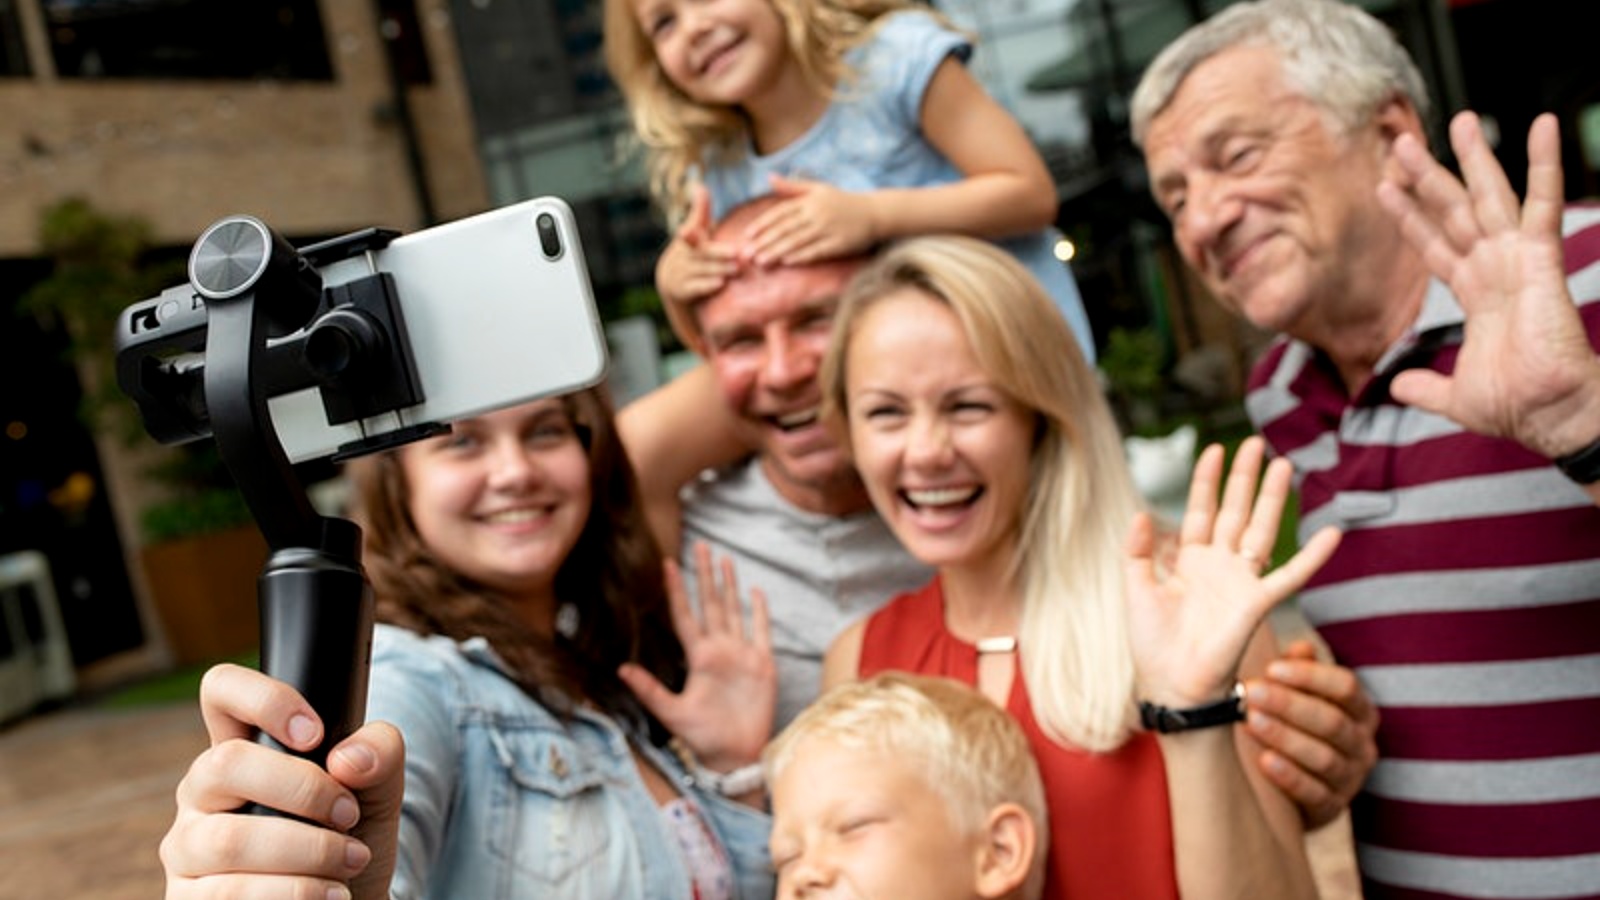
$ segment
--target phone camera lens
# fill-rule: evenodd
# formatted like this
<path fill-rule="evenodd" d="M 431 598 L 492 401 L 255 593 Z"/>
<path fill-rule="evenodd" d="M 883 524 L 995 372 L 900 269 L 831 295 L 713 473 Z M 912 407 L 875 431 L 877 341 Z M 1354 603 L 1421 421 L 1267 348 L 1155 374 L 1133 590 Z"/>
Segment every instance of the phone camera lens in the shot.
<path fill-rule="evenodd" d="M 554 217 L 548 213 L 541 213 L 536 218 L 535 223 L 541 248 L 546 258 L 554 260 L 562 254 L 562 247 L 559 234 Z"/>

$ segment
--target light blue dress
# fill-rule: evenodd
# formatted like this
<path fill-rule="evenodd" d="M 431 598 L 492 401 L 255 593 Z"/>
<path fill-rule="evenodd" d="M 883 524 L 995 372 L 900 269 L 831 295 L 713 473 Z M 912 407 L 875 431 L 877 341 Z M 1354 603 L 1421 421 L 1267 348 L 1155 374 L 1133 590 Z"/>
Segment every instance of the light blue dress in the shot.
<path fill-rule="evenodd" d="M 381 623 L 375 630 L 367 719 L 389 721 L 400 729 L 406 745 L 405 788 L 397 865 L 390 895 L 399 898 L 635 898 L 642 900 L 691 900 L 691 877 L 669 824 L 640 777 L 629 748 L 636 747 L 682 790 L 730 861 L 739 898 L 771 898 L 775 889 L 766 845 L 771 822 L 764 814 L 694 787 L 672 755 L 641 740 L 631 744 L 618 721 L 581 708 L 568 721 L 559 720 L 505 676 L 500 661 L 482 638 L 459 643 L 440 636 L 424 637 Z"/>
<path fill-rule="evenodd" d="M 923 137 L 920 126 L 922 99 L 937 69 L 949 56 L 965 62 L 973 50 L 969 41 L 921 11 L 894 12 L 878 24 L 872 37 L 848 53 L 846 59 L 857 75 L 840 86 L 840 96 L 803 136 L 771 154 L 758 155 L 751 146 L 738 161 L 707 167 L 702 175 L 711 196 L 713 219 L 718 220 L 733 207 L 770 192 L 770 174 L 821 181 L 848 191 L 920 187 L 961 181 L 962 173 Z M 1055 301 L 1091 365 L 1096 361 L 1092 333 L 1078 288 L 1068 267 L 1053 255 L 1059 232 L 1052 228 L 996 242 L 1024 263 Z"/>

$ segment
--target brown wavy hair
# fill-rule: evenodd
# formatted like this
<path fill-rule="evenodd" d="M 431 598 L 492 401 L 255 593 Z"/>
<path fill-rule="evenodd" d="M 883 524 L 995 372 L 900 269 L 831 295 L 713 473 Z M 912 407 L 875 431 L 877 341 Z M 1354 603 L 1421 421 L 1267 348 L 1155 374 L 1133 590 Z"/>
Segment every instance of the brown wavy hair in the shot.
<path fill-rule="evenodd" d="M 354 461 L 347 467 L 353 514 L 364 531 L 364 565 L 376 598 L 377 619 L 425 635 L 442 635 L 458 641 L 481 636 L 487 640 L 525 691 L 559 714 L 581 701 L 588 701 L 613 715 L 645 722 L 660 736 L 659 729 L 615 675 L 621 662 L 636 662 L 676 690 L 687 674 L 684 653 L 670 622 L 659 550 L 646 524 L 632 469 L 616 431 L 611 401 L 603 386 L 565 395 L 560 401 L 587 453 L 592 497 L 590 513 L 578 541 L 556 573 L 554 584 L 557 603 L 572 606 L 578 614 L 575 631 L 548 639 L 532 631 L 494 591 L 442 565 L 420 538 L 409 511 L 409 493 L 399 461 L 393 452 Z"/>

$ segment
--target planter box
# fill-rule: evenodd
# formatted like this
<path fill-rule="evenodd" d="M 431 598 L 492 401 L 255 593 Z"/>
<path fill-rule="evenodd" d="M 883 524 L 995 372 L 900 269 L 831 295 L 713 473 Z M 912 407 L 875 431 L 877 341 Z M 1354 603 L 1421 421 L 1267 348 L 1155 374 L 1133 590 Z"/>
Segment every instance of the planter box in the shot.
<path fill-rule="evenodd" d="M 254 525 L 145 546 L 141 555 L 151 593 L 161 619 L 174 663 L 182 665 L 209 662 L 253 651 L 259 647 L 259 624 L 256 583 L 269 553 L 265 542 Z"/>

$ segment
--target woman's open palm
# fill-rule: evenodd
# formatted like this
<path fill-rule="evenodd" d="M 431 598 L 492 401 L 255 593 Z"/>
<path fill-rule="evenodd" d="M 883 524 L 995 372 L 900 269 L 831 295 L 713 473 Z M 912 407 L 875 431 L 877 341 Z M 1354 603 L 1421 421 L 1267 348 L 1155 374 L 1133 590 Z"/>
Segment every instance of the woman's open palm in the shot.
<path fill-rule="evenodd" d="M 1224 453 L 1218 444 L 1207 448 L 1197 463 L 1175 553 L 1158 554 L 1154 524 L 1148 515 L 1140 515 L 1131 530 L 1127 548 L 1130 635 L 1142 699 L 1179 709 L 1222 699 L 1237 678 L 1240 661 L 1254 633 L 1272 608 L 1298 590 L 1333 553 L 1341 534 L 1331 526 L 1318 532 L 1292 558 L 1276 569 L 1266 572 L 1291 484 L 1291 468 L 1286 460 L 1274 460 L 1261 478 L 1264 442 L 1254 436 L 1241 444 L 1218 502 Z"/>
<path fill-rule="evenodd" d="M 691 749 L 703 764 L 715 768 L 721 760 L 737 766 L 757 759 L 770 736 L 776 702 L 776 671 L 770 640 L 770 626 L 765 597 L 759 589 L 751 589 L 750 622 L 746 625 L 731 559 L 721 559 L 720 574 L 713 566 L 710 549 L 702 542 L 695 547 L 698 612 L 690 607 L 682 574 L 675 562 L 666 562 L 668 593 L 673 624 L 685 651 L 689 672 L 683 690 L 675 694 L 646 670 L 634 664 L 624 665 L 618 674 L 655 717 Z"/>

